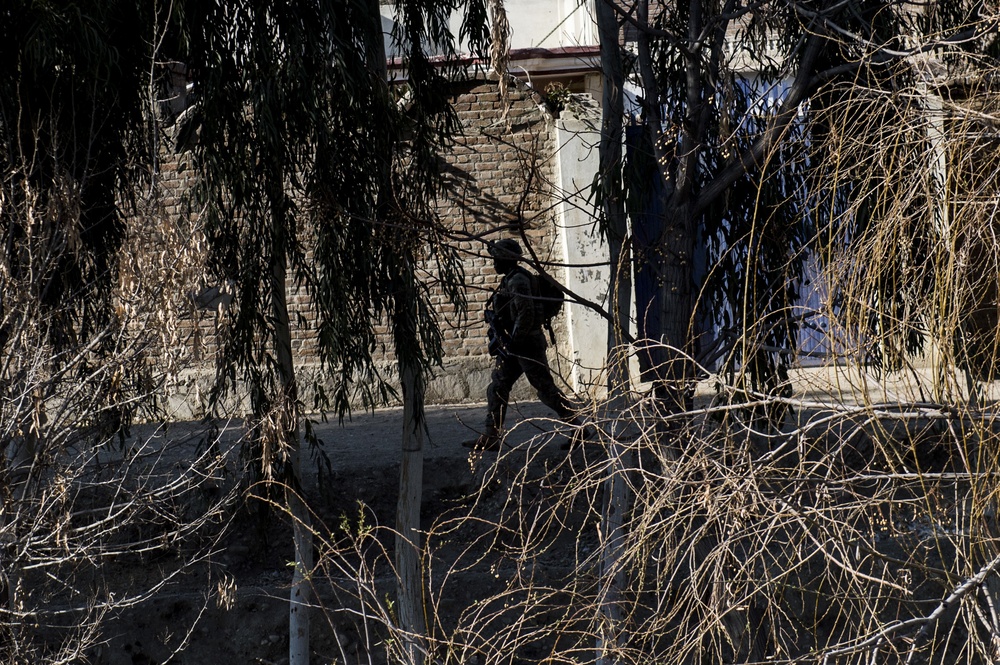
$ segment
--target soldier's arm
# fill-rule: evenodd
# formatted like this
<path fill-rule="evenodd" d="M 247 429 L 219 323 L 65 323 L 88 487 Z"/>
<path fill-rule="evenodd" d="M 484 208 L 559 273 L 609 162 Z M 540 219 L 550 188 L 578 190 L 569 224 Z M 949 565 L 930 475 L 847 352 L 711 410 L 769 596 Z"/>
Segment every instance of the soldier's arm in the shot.
<path fill-rule="evenodd" d="M 513 319 L 514 323 L 511 333 L 512 340 L 516 340 L 529 334 L 536 328 L 535 317 L 535 305 L 529 277 L 521 272 L 511 276 L 508 285 L 512 298 Z"/>

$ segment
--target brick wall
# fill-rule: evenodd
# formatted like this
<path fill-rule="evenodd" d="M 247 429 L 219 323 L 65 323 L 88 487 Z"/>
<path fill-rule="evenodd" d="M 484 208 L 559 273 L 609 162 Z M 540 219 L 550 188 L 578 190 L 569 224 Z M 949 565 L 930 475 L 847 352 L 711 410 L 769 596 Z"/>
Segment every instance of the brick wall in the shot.
<path fill-rule="evenodd" d="M 542 261 L 557 260 L 560 254 L 553 207 L 554 155 L 552 121 L 529 91 L 512 88 L 508 105 L 501 99 L 495 81 L 477 80 L 456 86 L 454 104 L 464 130 L 444 157 L 447 185 L 439 203 L 440 214 L 464 260 L 467 313 L 463 317 L 434 285 L 435 274 L 427 272 L 444 335 L 445 363 L 427 390 L 429 403 L 483 401 L 492 363 L 485 350 L 486 331 L 482 316 L 485 301 L 499 280 L 485 251 L 484 241 L 509 236 L 528 243 Z M 178 312 L 178 329 L 184 333 L 174 339 L 198 343 L 184 353 L 193 364 L 179 383 L 171 403 L 181 414 L 188 408 L 194 416 L 205 404 L 196 397 L 210 386 L 215 350 L 214 337 L 216 312 L 189 308 Z M 319 368 L 307 295 L 291 287 L 288 300 L 293 323 L 293 347 L 302 385 L 306 386 Z M 187 174 L 178 168 L 179 157 L 171 157 L 162 164 L 159 214 L 164 227 L 184 226 L 193 239 L 198 236 L 197 220 L 186 217 L 180 200 Z M 211 283 L 189 272 L 187 292 L 199 292 Z M 392 357 L 379 359 L 391 369 Z M 307 406 L 312 404 L 308 393 L 302 396 Z M 525 385 L 515 395 L 527 395 Z M 391 350 L 390 340 L 386 339 L 386 348 Z"/>

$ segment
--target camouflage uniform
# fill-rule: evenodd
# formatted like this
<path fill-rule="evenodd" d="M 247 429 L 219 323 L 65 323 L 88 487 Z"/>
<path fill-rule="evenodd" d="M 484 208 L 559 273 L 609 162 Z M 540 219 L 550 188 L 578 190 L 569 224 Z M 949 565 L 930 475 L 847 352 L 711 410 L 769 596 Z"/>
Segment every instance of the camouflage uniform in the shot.
<path fill-rule="evenodd" d="M 505 275 L 489 304 L 496 316 L 496 324 L 502 337 L 507 341 L 506 352 L 498 355 L 487 392 L 488 412 L 485 424 L 485 437 L 498 437 L 502 427 L 511 389 L 516 381 L 524 374 L 542 402 L 554 411 L 563 421 L 572 422 L 574 414 L 565 397 L 553 380 L 546 357 L 546 339 L 542 329 L 543 319 L 541 303 L 534 292 L 534 278 L 524 269 L 516 266 Z"/>

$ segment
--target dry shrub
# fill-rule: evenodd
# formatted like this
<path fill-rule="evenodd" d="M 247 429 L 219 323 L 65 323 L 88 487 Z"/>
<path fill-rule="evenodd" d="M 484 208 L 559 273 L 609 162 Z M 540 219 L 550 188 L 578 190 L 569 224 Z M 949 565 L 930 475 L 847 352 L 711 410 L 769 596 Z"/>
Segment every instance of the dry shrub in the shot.
<path fill-rule="evenodd" d="M 226 477 L 227 457 L 218 440 L 208 435 L 196 447 L 197 434 L 168 433 L 167 427 L 140 423 L 156 419 L 164 376 L 151 353 L 160 334 L 171 335 L 169 302 L 186 267 L 169 253 L 174 245 L 165 245 L 159 263 L 141 262 L 129 243 L 99 277 L 109 287 L 107 316 L 95 314 L 96 304 L 71 297 L 55 302 L 45 297 L 46 283 L 73 261 L 86 264 L 92 258 L 74 236 L 82 226 L 78 188 L 69 177 L 45 184 L 45 195 L 34 195 L 37 179 L 15 172 L 8 175 L 1 198 L 14 253 L 5 254 L 0 279 L 4 299 L 0 319 L 0 493 L 0 558 L 3 574 L 0 602 L 0 659 L 9 663 L 85 663 L 106 640 L 109 624 L 123 612 L 166 592 L 195 568 L 203 567 L 228 522 L 233 489 Z M 171 648 L 181 649 L 188 636 L 179 625 Z M 184 360 L 178 356 L 166 364 L 173 372 Z M 139 214 L 138 226 L 153 221 Z M 117 274 L 115 265 L 128 266 Z"/>

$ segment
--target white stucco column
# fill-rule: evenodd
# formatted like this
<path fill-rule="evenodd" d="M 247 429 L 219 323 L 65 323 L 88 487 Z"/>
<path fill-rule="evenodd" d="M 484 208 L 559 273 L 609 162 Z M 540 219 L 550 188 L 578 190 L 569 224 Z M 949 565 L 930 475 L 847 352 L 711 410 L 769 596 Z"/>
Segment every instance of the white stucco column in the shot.
<path fill-rule="evenodd" d="M 566 288 L 584 298 L 606 308 L 609 282 L 608 249 L 597 228 L 592 202 L 588 202 L 591 186 L 599 165 L 598 155 L 600 111 L 596 107 L 588 105 L 577 111 L 582 117 L 577 117 L 567 109 L 555 123 L 557 150 L 556 159 L 557 215 L 565 266 L 560 277 Z M 603 371 L 607 350 L 607 321 L 598 314 L 568 299 L 564 308 L 572 367 L 572 383 L 574 391 L 602 393 L 604 389 Z"/>

